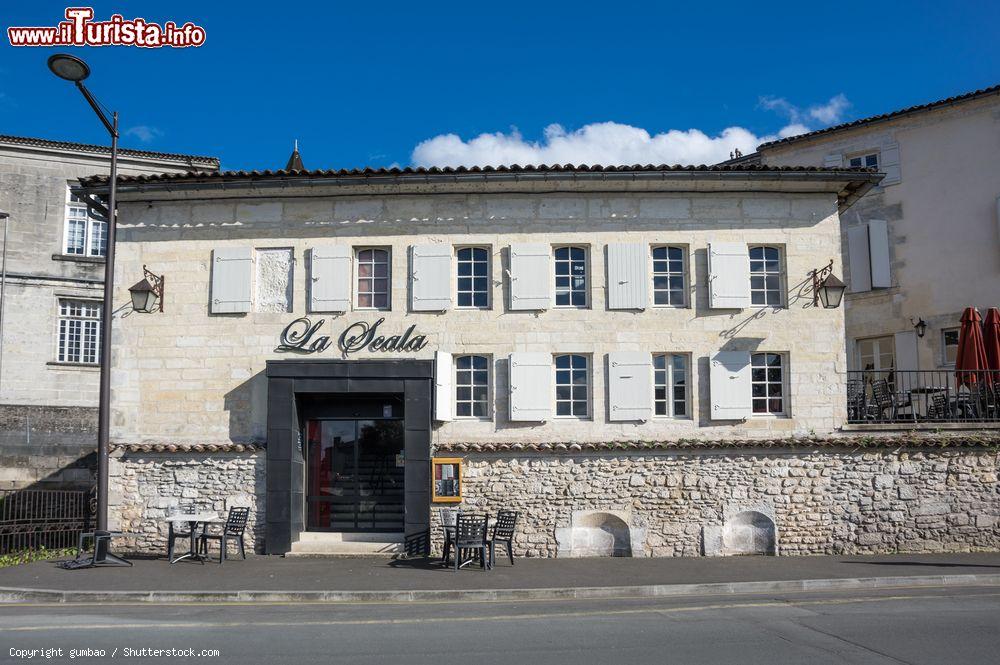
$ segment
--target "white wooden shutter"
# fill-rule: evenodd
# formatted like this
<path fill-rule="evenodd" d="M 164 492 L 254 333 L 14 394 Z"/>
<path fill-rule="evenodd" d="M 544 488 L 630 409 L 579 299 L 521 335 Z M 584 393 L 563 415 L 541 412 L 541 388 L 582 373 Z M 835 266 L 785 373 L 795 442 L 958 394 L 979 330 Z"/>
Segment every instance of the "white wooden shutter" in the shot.
<path fill-rule="evenodd" d="M 532 243 L 519 243 L 510 245 L 510 310 L 544 310 L 550 307 L 551 261 L 551 249 L 549 245 Z"/>
<path fill-rule="evenodd" d="M 879 184 L 883 186 L 898 184 L 901 180 L 900 155 L 898 143 L 892 143 L 882 147 L 879 158 L 879 170 L 886 175 Z"/>
<path fill-rule="evenodd" d="M 652 415 L 652 355 L 644 352 L 614 352 L 608 354 L 609 376 L 609 421 L 648 421 Z"/>
<path fill-rule="evenodd" d="M 742 243 L 720 242 L 710 242 L 708 247 L 710 308 L 745 308 L 750 305 L 749 280 L 749 261 L 747 245 Z"/>
<path fill-rule="evenodd" d="M 311 248 L 310 253 L 310 278 L 309 299 L 311 312 L 343 312 L 349 309 L 351 297 L 351 247 L 334 245 Z"/>
<path fill-rule="evenodd" d="M 607 245 L 607 265 L 608 282 L 607 289 L 609 309 L 646 309 L 648 294 L 648 284 L 650 280 L 648 255 L 649 249 L 647 245 L 640 243 L 616 243 Z"/>
<path fill-rule="evenodd" d="M 891 286 L 889 246 L 887 222 L 882 220 L 869 220 L 868 225 L 868 238 L 870 253 L 871 275 L 871 286 L 875 288 Z"/>
<path fill-rule="evenodd" d="M 226 247 L 213 250 L 212 257 L 211 301 L 210 313 L 245 313 L 250 311 L 252 296 L 252 247 Z"/>
<path fill-rule="evenodd" d="M 449 245 L 441 244 L 411 246 L 411 267 L 410 276 L 411 310 L 416 311 L 445 311 L 451 306 L 451 280 L 452 250 Z"/>
<path fill-rule="evenodd" d="M 510 390 L 509 401 L 510 421 L 542 422 L 551 418 L 552 404 L 552 355 L 547 353 L 527 352 L 511 353 L 509 359 L 509 382 Z"/>
<path fill-rule="evenodd" d="M 435 351 L 435 398 L 434 419 L 438 421 L 449 421 L 453 419 L 453 406 L 455 399 L 454 374 L 452 358 L 452 354 L 447 352 Z"/>
<path fill-rule="evenodd" d="M 837 153 L 835 154 L 829 154 L 824 157 L 823 166 L 827 168 L 839 168 L 843 167 L 843 158 L 842 154 Z"/>
<path fill-rule="evenodd" d="M 711 420 L 738 420 L 751 416 L 751 360 L 749 352 L 719 352 L 711 358 L 710 376 Z"/>
<path fill-rule="evenodd" d="M 849 227 L 847 231 L 848 241 L 848 255 L 850 270 L 850 292 L 860 292 L 871 291 L 872 285 L 868 226 L 864 224 L 859 226 Z"/>
<path fill-rule="evenodd" d="M 896 389 L 901 392 L 906 393 L 915 388 L 923 387 L 924 382 L 920 379 L 924 376 L 917 372 L 919 365 L 918 339 L 915 329 L 894 333 L 894 362 Z"/>

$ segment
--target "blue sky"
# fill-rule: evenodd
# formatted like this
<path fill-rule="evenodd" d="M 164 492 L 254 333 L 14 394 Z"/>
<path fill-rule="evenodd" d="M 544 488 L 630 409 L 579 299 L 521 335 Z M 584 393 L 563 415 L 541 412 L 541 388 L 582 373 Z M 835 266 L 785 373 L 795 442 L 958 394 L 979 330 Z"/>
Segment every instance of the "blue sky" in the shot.
<path fill-rule="evenodd" d="M 160 23 L 191 21 L 207 29 L 206 45 L 190 49 L 88 48 L 63 49 L 85 58 L 94 70 L 88 84 L 105 104 L 120 111 L 127 147 L 220 156 L 225 169 L 282 168 L 296 138 L 308 168 L 487 162 L 702 162 L 724 157 L 731 147 L 928 101 L 1000 83 L 999 3 L 980 2 L 698 3 L 520 2 L 486 3 L 202 2 L 94 2 L 97 20 L 116 13 Z M 4 36 L 0 52 L 0 133 L 102 143 L 106 134 L 77 92 L 48 73 L 44 62 L 53 49 L 11 47 Z M 66 4 L 37 1 L 4 6 L 3 26 L 56 25 Z"/>

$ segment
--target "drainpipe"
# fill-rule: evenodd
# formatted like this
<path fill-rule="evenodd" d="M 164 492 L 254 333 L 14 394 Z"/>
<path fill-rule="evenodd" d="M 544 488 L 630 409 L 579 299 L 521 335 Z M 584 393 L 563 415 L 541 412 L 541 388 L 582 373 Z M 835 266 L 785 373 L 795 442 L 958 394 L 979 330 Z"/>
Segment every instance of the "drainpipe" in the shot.
<path fill-rule="evenodd" d="M 0 395 L 2 395 L 2 371 L 3 349 L 3 336 L 4 330 L 3 326 L 5 305 L 6 305 L 5 295 L 7 247 L 8 243 L 8 233 L 9 213 L 0 210 L 0 218 L 3 222 L 3 239 L 2 262 L 2 268 L 0 268 Z"/>

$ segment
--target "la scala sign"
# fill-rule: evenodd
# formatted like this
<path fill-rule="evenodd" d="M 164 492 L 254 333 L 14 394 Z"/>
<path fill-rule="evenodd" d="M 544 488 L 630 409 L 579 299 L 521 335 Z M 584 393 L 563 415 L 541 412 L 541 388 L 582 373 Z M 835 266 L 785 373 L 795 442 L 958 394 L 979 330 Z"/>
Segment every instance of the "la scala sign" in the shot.
<path fill-rule="evenodd" d="M 337 346 L 345 355 L 366 350 L 373 352 L 416 352 L 428 345 L 425 335 L 414 334 L 416 326 L 411 324 L 403 334 L 386 336 L 379 334 L 379 328 L 386 319 L 380 318 L 372 324 L 362 321 L 349 325 L 340 335 L 337 341 Z M 301 317 L 288 324 L 281 333 L 276 351 L 285 353 L 289 352 L 309 354 L 323 352 L 332 345 L 332 338 L 322 331 L 326 319 L 319 319 L 314 322 L 307 317 Z"/>

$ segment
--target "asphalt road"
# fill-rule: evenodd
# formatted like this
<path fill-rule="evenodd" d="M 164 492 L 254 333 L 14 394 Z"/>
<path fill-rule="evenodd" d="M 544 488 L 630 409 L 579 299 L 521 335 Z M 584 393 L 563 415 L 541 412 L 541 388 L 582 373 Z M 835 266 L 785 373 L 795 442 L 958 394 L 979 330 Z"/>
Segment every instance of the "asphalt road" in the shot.
<path fill-rule="evenodd" d="M 137 663 L 189 662 L 254 664 L 335 663 L 426 663 L 473 662 L 478 665 L 534 663 L 778 664 L 897 663 L 961 665 L 1000 662 L 1000 588 L 926 588 L 870 591 L 673 598 L 572 601 L 364 604 L 318 604 L 24 605 L 0 607 L 0 662 L 25 661 L 15 650 L 63 649 L 45 662 L 101 662 L 122 659 Z M 126 649 L 217 650 L 218 656 L 127 655 Z M 89 657 L 69 652 L 91 650 Z M 32 660 L 44 660 L 44 654 L 37 652 Z"/>

